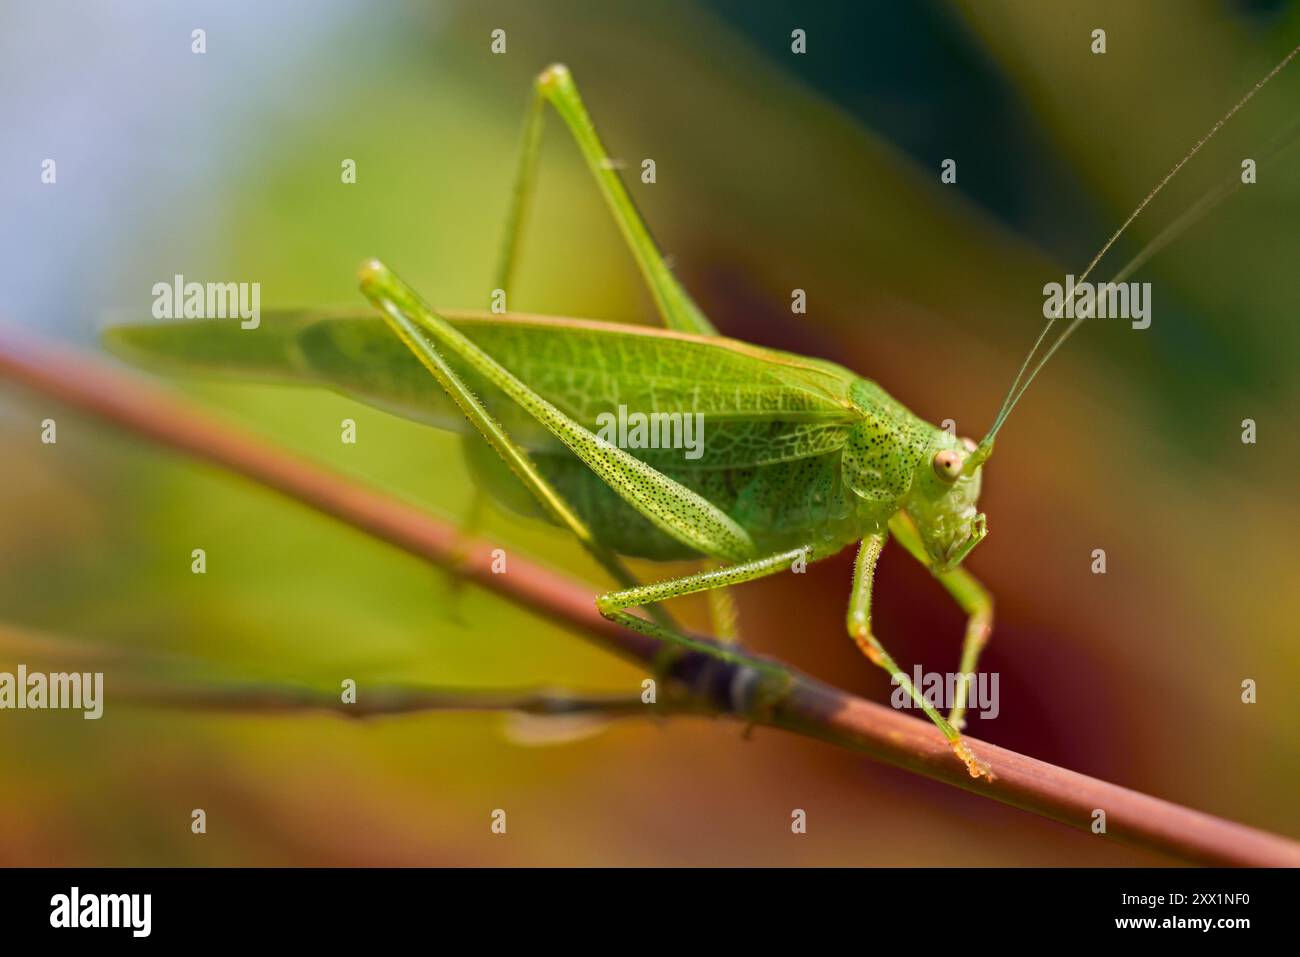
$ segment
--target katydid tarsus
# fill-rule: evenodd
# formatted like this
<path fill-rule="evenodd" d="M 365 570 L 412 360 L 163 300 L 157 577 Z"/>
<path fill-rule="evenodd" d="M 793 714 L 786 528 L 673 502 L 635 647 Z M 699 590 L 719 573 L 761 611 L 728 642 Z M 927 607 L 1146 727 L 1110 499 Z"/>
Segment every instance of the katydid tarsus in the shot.
<path fill-rule="evenodd" d="M 466 457 L 480 488 L 510 506 L 569 528 L 621 587 L 595 599 L 601 615 L 676 647 L 734 659 L 727 645 L 699 640 L 679 630 L 660 603 L 692 593 L 724 594 L 726 588 L 834 555 L 855 542 L 859 548 L 847 617 L 848 634 L 871 661 L 884 668 L 936 725 L 974 778 L 994 774 L 961 738 L 969 684 L 992 628 L 993 598 L 961 564 L 988 531 L 976 504 L 995 436 L 1033 378 L 1080 322 L 1076 318 L 1030 367 L 1056 320 L 1049 320 L 1008 392 L 994 423 L 979 444 L 924 422 L 872 382 L 836 364 L 722 338 L 667 265 L 604 149 L 567 68 L 554 64 L 536 78 L 496 284 L 508 295 L 532 192 L 546 108 L 553 107 L 570 130 L 651 291 L 663 329 L 548 317 L 437 312 L 382 263 L 371 260 L 361 270 L 361 288 L 380 314 L 309 311 L 268 316 L 251 332 L 221 320 L 116 327 L 109 339 L 132 355 L 331 387 L 401 414 L 466 433 Z M 946 717 L 927 701 L 881 644 L 871 626 L 872 582 L 878 558 L 890 535 L 931 572 L 967 616 L 955 701 Z M 684 457 L 680 448 L 623 448 L 598 434 L 597 419 L 621 407 L 643 413 L 701 415 L 708 432 L 698 459 Z M 1085 279 L 1147 204 L 1224 123 L 1296 55 L 1298 47 L 1241 99 L 1169 172 L 1097 254 L 1078 282 Z M 635 580 L 620 558 L 709 560 L 709 566 L 694 574 L 646 585 Z"/>

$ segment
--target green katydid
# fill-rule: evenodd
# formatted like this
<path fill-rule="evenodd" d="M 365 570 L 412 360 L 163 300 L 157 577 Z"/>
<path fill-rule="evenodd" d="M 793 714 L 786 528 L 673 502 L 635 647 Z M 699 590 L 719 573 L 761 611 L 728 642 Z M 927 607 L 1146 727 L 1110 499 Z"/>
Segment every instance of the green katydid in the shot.
<path fill-rule="evenodd" d="M 992 629 L 992 596 L 961 564 L 988 532 L 977 507 L 982 473 L 997 433 L 1033 378 L 1082 319 L 1074 319 L 1030 369 L 1055 320 L 1050 320 L 1019 371 L 990 430 L 978 444 L 924 422 L 872 382 L 834 363 L 780 352 L 721 337 L 672 272 L 656 246 L 595 131 L 567 68 L 554 64 L 536 79 L 496 285 L 508 292 L 533 186 L 545 108 L 552 105 L 568 125 L 652 293 L 664 329 L 545 317 L 437 312 L 378 260 L 363 265 L 360 286 L 381 315 L 313 312 L 268 316 L 255 331 L 220 320 L 116 327 L 109 340 L 134 355 L 334 388 L 408 417 L 466 432 L 466 458 L 485 491 L 511 506 L 568 527 L 622 587 L 595 600 L 602 615 L 665 643 L 729 658 L 727 646 L 684 635 L 659 603 L 706 591 L 727 620 L 725 588 L 836 554 L 854 542 L 859 546 L 847 618 L 848 633 L 869 659 L 886 670 L 937 726 L 974 777 L 993 774 L 961 738 L 970 678 L 960 681 L 947 717 L 926 700 L 881 644 L 871 627 L 872 582 L 877 561 L 890 534 L 935 576 L 968 617 L 958 673 L 971 677 Z M 651 415 L 700 414 L 708 432 L 697 460 L 666 448 L 623 448 L 596 433 L 598 420 L 620 406 Z M 634 580 L 619 556 L 657 560 L 706 559 L 712 564 L 700 572 L 648 585 Z M 1151 199 L 1231 116 L 1300 51 L 1298 47 L 1219 121 L 1132 213 L 1079 278 L 1081 284 Z"/>

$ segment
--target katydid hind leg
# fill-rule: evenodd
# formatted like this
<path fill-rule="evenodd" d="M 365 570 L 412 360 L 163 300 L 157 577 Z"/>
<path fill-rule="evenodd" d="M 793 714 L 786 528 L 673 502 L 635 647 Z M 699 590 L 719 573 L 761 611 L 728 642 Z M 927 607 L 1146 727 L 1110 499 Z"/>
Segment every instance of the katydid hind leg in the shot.
<path fill-rule="evenodd" d="M 618 174 L 616 161 L 610 157 L 597 133 L 567 67 L 554 63 L 535 78 L 525 129 L 497 273 L 497 286 L 509 295 L 537 174 L 545 109 L 549 103 L 563 119 L 580 150 L 650 290 L 660 317 L 668 329 L 705 335 L 716 335 L 716 330 L 672 272 Z"/>
<path fill-rule="evenodd" d="M 881 531 L 862 539 L 855 567 L 853 589 L 848 611 L 847 624 L 849 634 L 866 657 L 889 673 L 900 687 L 943 733 L 953 751 L 963 762 L 972 777 L 985 777 L 991 781 L 994 776 L 990 767 L 973 753 L 960 734 L 924 697 L 881 644 L 871 628 L 871 601 L 875 567 L 887 538 L 887 532 Z"/>
<path fill-rule="evenodd" d="M 458 405 L 521 478 L 525 478 L 590 548 L 601 548 L 591 532 L 540 473 L 525 451 L 512 441 L 479 400 L 453 372 L 444 357 L 444 351 L 467 364 L 556 437 L 618 495 L 662 531 L 703 556 L 743 563 L 758 555 L 750 534 L 715 504 L 617 446 L 605 442 L 525 384 L 425 303 L 411 288 L 381 263 L 372 260 L 362 268 L 362 290 L 381 310 L 388 325 L 452 396 Z"/>
<path fill-rule="evenodd" d="M 616 171 L 617 164 L 608 154 L 597 133 L 568 69 L 557 63 L 536 77 L 528 111 L 497 273 L 497 284 L 509 297 L 537 176 L 546 105 L 550 103 L 564 120 L 581 151 L 652 294 L 660 319 L 668 328 L 704 335 L 716 335 L 716 330 L 673 273 Z M 709 592 L 710 613 L 716 637 L 731 644 L 739 639 L 739 620 L 735 599 L 726 589 Z"/>
<path fill-rule="evenodd" d="M 401 340 L 421 362 L 453 400 L 482 436 L 557 523 L 567 527 L 598 563 L 621 585 L 628 587 L 639 584 L 617 555 L 600 543 L 596 535 L 542 474 L 525 450 L 510 437 L 473 392 L 400 308 L 379 294 L 375 294 L 376 304 L 381 306 L 385 320 Z M 675 624 L 666 611 L 656 606 L 648 610 L 665 628 Z"/>

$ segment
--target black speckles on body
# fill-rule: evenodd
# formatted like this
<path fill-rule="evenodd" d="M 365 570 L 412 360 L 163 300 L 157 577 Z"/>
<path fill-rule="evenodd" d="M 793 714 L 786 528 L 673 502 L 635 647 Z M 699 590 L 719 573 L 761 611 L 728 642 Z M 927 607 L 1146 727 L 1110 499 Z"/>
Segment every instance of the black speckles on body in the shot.
<path fill-rule="evenodd" d="M 935 428 L 913 414 L 873 382 L 858 379 L 851 391 L 854 403 L 862 411 L 862 419 L 850 430 L 843 454 L 844 482 L 866 500 L 883 504 L 892 503 L 897 507 L 910 488 L 917 464 L 924 455 L 932 440 Z"/>
<path fill-rule="evenodd" d="M 753 468 L 720 470 L 679 468 L 666 471 L 670 477 L 713 503 L 748 531 L 761 554 L 808 545 L 846 544 L 856 539 L 858 526 L 855 497 L 843 487 L 839 453 L 833 453 L 813 458 Z M 559 454 L 535 457 L 539 468 L 586 521 L 599 530 L 601 540 L 622 554 L 660 560 L 683 559 L 699 555 L 660 530 L 593 475 L 578 459 Z"/>

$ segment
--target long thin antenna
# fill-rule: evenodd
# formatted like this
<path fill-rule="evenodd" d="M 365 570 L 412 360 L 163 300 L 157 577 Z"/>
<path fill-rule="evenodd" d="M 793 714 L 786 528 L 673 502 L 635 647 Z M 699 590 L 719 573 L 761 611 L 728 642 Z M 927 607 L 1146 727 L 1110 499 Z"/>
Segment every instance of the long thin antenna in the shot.
<path fill-rule="evenodd" d="M 1124 281 L 1220 203 L 1241 188 L 1243 184 L 1238 173 L 1234 171 L 1226 181 L 1203 196 L 1153 238 L 1118 272 L 1107 281 L 1117 284 Z M 1294 144 L 1300 131 L 1300 121 L 1296 121 L 1286 128 L 1261 157 L 1257 165 L 1262 166 Z M 1077 317 L 1061 334 L 1035 367 L 1030 377 L 1030 382 L 1082 322 L 1084 317 Z M 1010 400 L 1007 415 L 1028 388 L 1027 380 Z"/>
<path fill-rule="evenodd" d="M 1213 125 L 1144 198 L 1095 255 L 1076 282 L 1083 283 L 1133 222 L 1185 165 L 1210 141 L 1229 120 L 1300 53 L 1300 44 L 1294 48 L 1265 76 Z M 1084 317 L 1077 317 L 1057 338 L 1025 379 L 1025 374 L 1040 347 L 1061 315 L 1057 313 L 1049 319 L 1018 371 L 988 432 L 981 441 L 979 448 L 968 458 L 966 470 L 971 471 L 990 456 L 994 438 L 1021 397 L 1049 359 L 1082 322 Z M 1135 270 L 1224 197 L 1232 190 L 1221 188 L 1209 197 L 1205 197 L 1150 242 L 1110 282 L 1118 282 Z"/>

